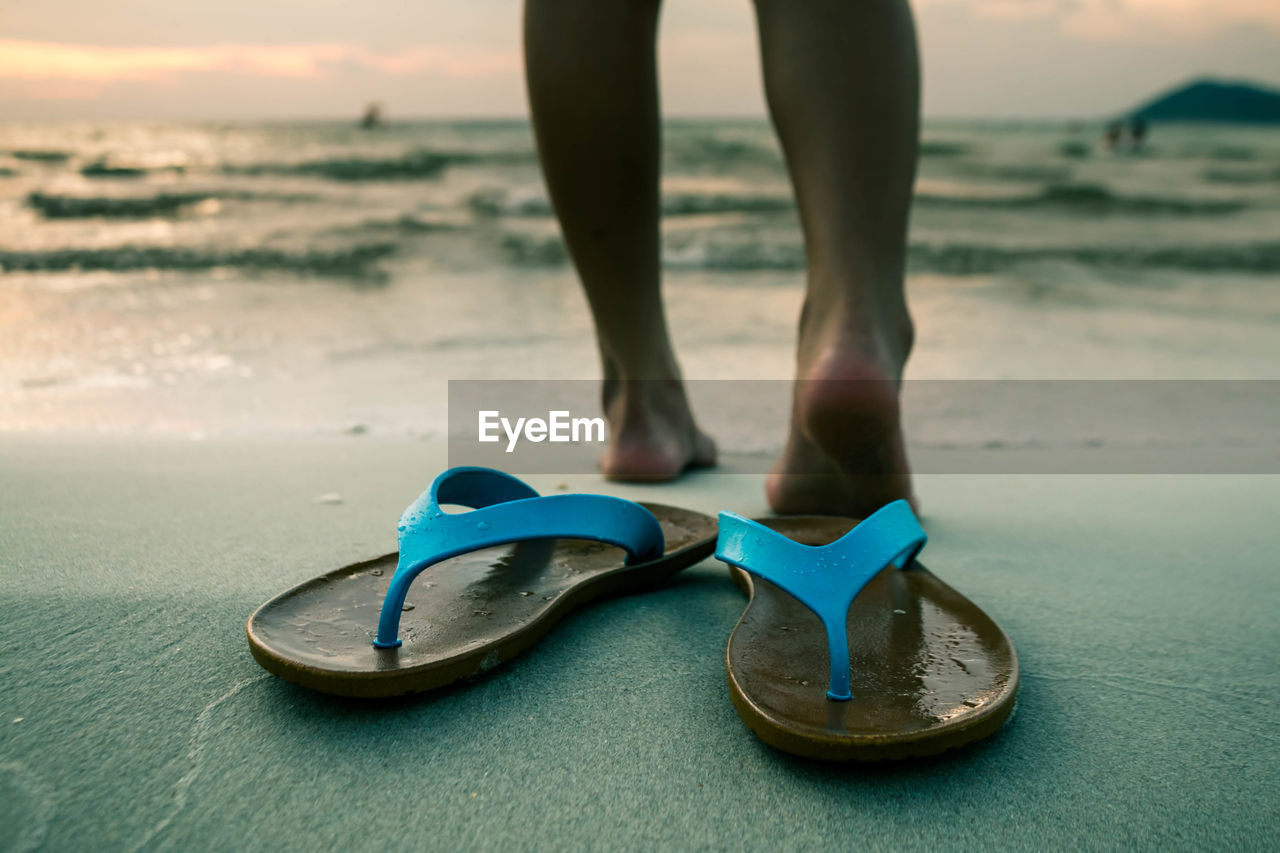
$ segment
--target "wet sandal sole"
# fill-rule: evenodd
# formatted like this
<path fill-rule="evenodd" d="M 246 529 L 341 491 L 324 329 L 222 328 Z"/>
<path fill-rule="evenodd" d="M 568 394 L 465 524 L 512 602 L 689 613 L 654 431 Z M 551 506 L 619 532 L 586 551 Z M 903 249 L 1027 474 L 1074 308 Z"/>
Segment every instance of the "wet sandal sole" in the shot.
<path fill-rule="evenodd" d="M 658 504 L 641 504 L 659 519 L 667 545 L 662 558 L 631 566 L 623 566 L 623 550 L 605 544 L 573 539 L 537 540 L 479 550 L 432 565 L 417 578 L 410 589 L 401 618 L 402 647 L 376 650 L 372 645 L 382 601 L 398 561 L 395 553 L 338 569 L 287 591 L 258 607 L 245 626 L 252 655 L 262 667 L 286 680 L 320 692 L 349 697 L 382 698 L 433 690 L 485 672 L 527 650 L 569 613 L 599 598 L 647 588 L 708 557 L 714 551 L 716 519 L 690 511 Z"/>
<path fill-rule="evenodd" d="M 749 729 L 768 745 L 793 754 L 826 761 L 877 762 L 932 756 L 986 738 L 1001 728 L 1014 709 L 1019 679 L 1018 660 L 1013 646 L 1001 628 L 979 608 L 917 563 L 903 572 L 890 565 L 875 576 L 856 598 L 848 616 L 854 699 L 845 702 L 826 699 L 828 681 L 826 635 L 819 619 L 800 602 L 767 580 L 730 566 L 732 579 L 751 599 L 731 637 L 725 655 L 732 703 Z M 854 520 L 826 517 L 788 517 L 759 522 L 802 543 L 821 546 L 838 538 L 854 526 Z"/>

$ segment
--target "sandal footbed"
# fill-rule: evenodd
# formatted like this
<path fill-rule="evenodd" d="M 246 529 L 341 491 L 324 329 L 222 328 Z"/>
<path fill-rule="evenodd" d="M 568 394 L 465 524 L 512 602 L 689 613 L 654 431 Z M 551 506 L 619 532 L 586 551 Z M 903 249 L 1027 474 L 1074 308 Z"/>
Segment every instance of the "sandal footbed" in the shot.
<path fill-rule="evenodd" d="M 751 598 L 729 641 L 726 662 L 732 701 L 748 727 L 766 743 L 796 755 L 835 761 L 878 761 L 933 755 L 988 736 L 1000 728 L 1013 710 L 1019 678 L 1017 652 L 1001 628 L 985 613 L 918 563 L 904 571 L 890 565 L 870 580 L 849 609 L 847 625 L 851 654 L 853 700 L 828 700 L 828 656 L 826 634 L 819 618 L 793 597 L 769 581 L 732 568 L 733 578 Z M 855 520 L 823 517 L 792 517 L 761 520 L 764 525 L 807 545 L 826 545 L 848 532 Z"/>
<path fill-rule="evenodd" d="M 252 655 L 263 667 L 287 680 L 327 694 L 360 697 L 388 697 L 435 689 L 488 670 L 527 649 L 568 613 L 596 598 L 647 586 L 706 558 L 714 551 L 716 519 L 676 507 L 645 503 L 661 524 L 666 544 L 663 558 L 625 567 L 623 549 L 601 543 L 571 539 L 537 540 L 479 550 L 430 566 L 415 579 L 408 593 L 398 633 L 404 644 L 395 649 L 377 649 L 372 646 L 382 602 L 398 561 L 395 553 L 332 571 L 287 591 L 261 606 L 249 619 L 246 630 Z"/>

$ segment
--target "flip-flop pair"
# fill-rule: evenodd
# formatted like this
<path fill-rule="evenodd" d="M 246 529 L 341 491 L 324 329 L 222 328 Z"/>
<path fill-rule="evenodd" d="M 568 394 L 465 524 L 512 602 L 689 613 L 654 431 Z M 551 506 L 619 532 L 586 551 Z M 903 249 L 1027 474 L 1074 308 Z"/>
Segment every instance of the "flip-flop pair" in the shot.
<path fill-rule="evenodd" d="M 646 588 L 716 552 L 751 599 L 730 639 L 726 659 L 732 700 L 745 723 L 765 742 L 791 753 L 823 759 L 871 761 L 930 755 L 985 737 L 997 730 L 1011 713 L 1018 683 L 1018 660 L 1008 637 L 978 607 L 937 579 L 915 559 L 927 539 L 906 501 L 893 502 L 862 521 L 827 517 L 791 517 L 753 521 L 731 513 L 709 516 L 669 506 L 587 494 L 539 495 L 521 480 L 489 468 L 453 468 L 440 475 L 400 518 L 398 552 L 331 572 L 287 591 L 258 608 L 246 625 L 252 655 L 263 667 L 289 681 L 324 693 L 361 697 L 386 697 L 432 690 L 488 670 L 524 651 L 569 612 L 601 596 Z M 471 512 L 444 512 L 442 505 L 470 506 Z"/>

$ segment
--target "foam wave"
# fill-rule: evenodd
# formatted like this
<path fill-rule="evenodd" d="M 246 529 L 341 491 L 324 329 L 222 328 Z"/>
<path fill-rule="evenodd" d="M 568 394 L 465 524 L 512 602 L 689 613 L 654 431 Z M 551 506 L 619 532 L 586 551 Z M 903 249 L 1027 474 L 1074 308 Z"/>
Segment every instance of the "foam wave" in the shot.
<path fill-rule="evenodd" d="M 15 250 L 0 250 L 0 273 L 50 272 L 74 270 L 123 271 L 146 269 L 195 271 L 226 267 L 265 271 L 282 271 L 328 276 L 379 277 L 375 264 L 395 251 L 395 244 L 382 242 L 353 245 L 339 249 L 293 251 L 269 248 L 238 248 L 139 246 L 123 246 L 99 249 Z"/>
<path fill-rule="evenodd" d="M 803 270 L 807 262 L 803 246 L 788 244 L 770 244 L 761 242 L 738 244 L 697 244 L 666 249 L 663 254 L 663 265 L 670 269 L 730 271 L 775 270 Z"/>

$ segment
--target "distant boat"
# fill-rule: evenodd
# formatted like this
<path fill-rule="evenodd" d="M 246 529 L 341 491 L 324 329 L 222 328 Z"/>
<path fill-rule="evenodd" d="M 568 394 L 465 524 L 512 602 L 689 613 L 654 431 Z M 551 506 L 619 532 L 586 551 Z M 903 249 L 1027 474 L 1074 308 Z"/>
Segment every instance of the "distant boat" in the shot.
<path fill-rule="evenodd" d="M 359 122 L 359 126 L 363 129 L 373 129 L 385 126 L 385 118 L 383 109 L 380 102 L 371 102 L 367 105 Z"/>
<path fill-rule="evenodd" d="M 1247 82 L 1232 82 L 1209 79 L 1201 79 L 1192 81 L 1176 89 L 1154 98 L 1128 113 L 1128 119 L 1149 122 L 1182 122 L 1280 124 L 1280 91 Z"/>

